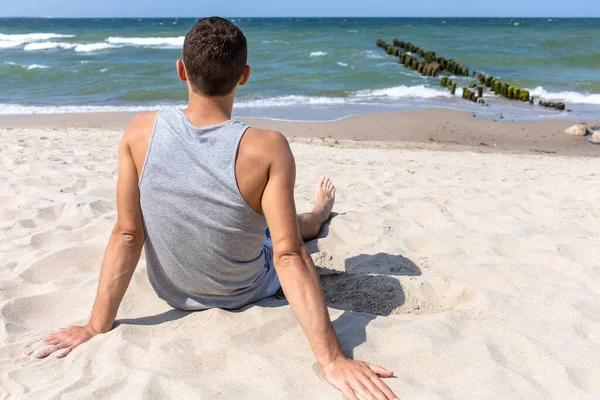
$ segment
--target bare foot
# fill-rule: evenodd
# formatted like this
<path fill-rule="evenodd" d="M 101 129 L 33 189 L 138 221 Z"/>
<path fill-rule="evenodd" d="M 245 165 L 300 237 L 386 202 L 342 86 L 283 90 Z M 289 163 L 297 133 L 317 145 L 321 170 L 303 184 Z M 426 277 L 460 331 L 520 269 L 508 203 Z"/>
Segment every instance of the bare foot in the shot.
<path fill-rule="evenodd" d="M 336 189 L 331 179 L 327 177 L 321 177 L 318 183 L 316 188 L 315 199 L 315 205 L 312 212 L 322 215 L 322 221 L 324 222 L 328 219 L 330 215 L 335 201 L 335 197 Z"/>

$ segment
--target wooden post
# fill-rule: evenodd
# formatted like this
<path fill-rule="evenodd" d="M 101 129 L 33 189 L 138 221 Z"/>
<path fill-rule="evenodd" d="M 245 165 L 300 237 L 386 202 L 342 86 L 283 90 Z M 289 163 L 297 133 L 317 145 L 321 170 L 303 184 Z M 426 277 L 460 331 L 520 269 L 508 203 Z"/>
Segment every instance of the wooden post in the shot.
<path fill-rule="evenodd" d="M 521 89 L 519 88 L 515 88 L 513 93 L 513 97 L 515 100 L 519 100 L 520 98 L 521 93 Z"/>

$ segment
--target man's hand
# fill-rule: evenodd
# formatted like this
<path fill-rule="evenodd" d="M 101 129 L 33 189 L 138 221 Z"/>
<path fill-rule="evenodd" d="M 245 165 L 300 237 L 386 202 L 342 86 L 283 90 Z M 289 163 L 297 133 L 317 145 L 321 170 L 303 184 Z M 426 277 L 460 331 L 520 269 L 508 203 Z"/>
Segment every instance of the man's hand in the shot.
<path fill-rule="evenodd" d="M 89 324 L 84 326 L 72 326 L 48 336 L 41 344 L 42 345 L 26 353 L 30 356 L 32 355 L 37 358 L 45 358 L 58 351 L 62 351 L 56 358 L 64 358 L 76 347 L 88 341 L 100 333 L 95 331 Z"/>
<path fill-rule="evenodd" d="M 329 383 L 342 392 L 351 400 L 358 400 L 358 396 L 364 399 L 371 400 L 397 400 L 397 397 L 381 379 L 380 377 L 391 378 L 393 373 L 381 367 L 360 361 L 354 361 L 341 357 L 324 367 L 325 376 Z"/>

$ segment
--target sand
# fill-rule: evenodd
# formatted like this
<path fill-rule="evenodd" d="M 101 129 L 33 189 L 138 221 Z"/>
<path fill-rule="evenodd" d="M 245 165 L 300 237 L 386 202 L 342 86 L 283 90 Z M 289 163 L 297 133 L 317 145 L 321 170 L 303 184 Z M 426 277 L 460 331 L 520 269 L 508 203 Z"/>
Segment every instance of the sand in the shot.
<path fill-rule="evenodd" d="M 563 134 L 565 129 L 577 123 L 586 123 L 590 126 L 596 125 L 599 121 L 579 121 L 575 113 L 572 120 L 554 119 L 534 122 L 512 121 L 508 115 L 502 119 L 491 120 L 483 118 L 475 112 L 461 112 L 453 110 L 432 108 L 420 111 L 361 115 L 330 122 L 308 122 L 269 120 L 241 119 L 251 125 L 281 131 L 289 137 L 316 138 L 359 141 L 381 141 L 388 145 L 394 145 L 399 142 L 405 145 L 438 144 L 435 148 L 449 150 L 464 150 L 465 145 L 473 151 L 482 152 L 538 153 L 543 154 L 576 155 L 598 156 L 600 148 L 581 138 Z M 0 117 L 0 128 L 82 128 L 125 129 L 135 113 L 115 113 L 67 114 L 26 116 Z"/>
<path fill-rule="evenodd" d="M 588 399 L 600 397 L 600 183 L 600 158 L 539 153 L 523 145 L 514 151 L 492 152 L 485 146 L 446 145 L 429 141 L 395 142 L 344 141 L 337 139 L 294 139 L 292 145 L 298 164 L 297 202 L 301 211 L 310 208 L 315 180 L 324 172 L 333 177 L 339 189 L 335 215 L 319 239 L 308 244 L 320 271 L 334 324 L 347 355 L 377 363 L 393 370 L 396 377 L 386 381 L 401 399 L 533 398 Z M 299 399 L 343 399 L 323 378 L 302 332 L 285 300 L 269 299 L 238 312 L 215 310 L 191 313 L 174 310 L 157 298 L 149 284 L 142 257 L 120 310 L 115 329 L 77 348 L 65 359 L 35 359 L 24 355 L 29 345 L 67 324 L 86 323 L 93 302 L 104 248 L 116 216 L 114 203 L 119 131 L 108 128 L 39 126 L 0 128 L 0 398 Z M 294 136 L 301 136 L 306 125 L 288 124 Z"/>

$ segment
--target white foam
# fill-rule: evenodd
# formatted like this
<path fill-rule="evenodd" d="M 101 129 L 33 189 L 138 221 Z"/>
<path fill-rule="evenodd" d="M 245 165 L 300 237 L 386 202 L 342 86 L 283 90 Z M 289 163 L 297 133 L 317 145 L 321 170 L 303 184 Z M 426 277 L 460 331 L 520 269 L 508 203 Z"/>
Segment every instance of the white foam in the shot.
<path fill-rule="evenodd" d="M 128 45 L 132 46 L 155 47 L 171 47 L 175 48 L 182 47 L 184 43 L 185 38 L 183 35 L 178 37 L 128 37 L 130 38 L 122 37 L 109 37 L 106 41 L 107 43 L 115 45 Z"/>
<path fill-rule="evenodd" d="M 51 67 L 39 64 L 37 64 L 25 65 L 13 62 L 4 62 L 5 65 L 16 66 L 24 68 L 29 70 L 38 69 L 47 69 Z"/>
<path fill-rule="evenodd" d="M 51 33 L 31 33 L 27 34 L 0 34 L 0 43 L 5 41 L 10 42 L 18 42 L 22 44 L 27 43 L 41 41 L 45 41 L 53 39 L 64 38 L 68 38 L 75 37 L 75 35 L 70 35 Z"/>
<path fill-rule="evenodd" d="M 67 38 L 74 37 L 74 35 L 70 35 L 51 33 L 31 33 L 29 34 L 0 34 L 0 49 L 5 48 L 11 48 L 20 46 L 24 44 L 29 43 L 43 41 L 60 38 Z"/>
<path fill-rule="evenodd" d="M 347 63 L 341 62 L 337 62 L 338 65 L 343 67 L 347 67 L 348 65 Z"/>
<path fill-rule="evenodd" d="M 108 43 L 92 43 L 90 44 L 79 44 L 75 46 L 74 51 L 77 52 L 92 52 L 109 49 L 118 47 L 119 46 L 115 46 Z"/>
<path fill-rule="evenodd" d="M 262 99 L 241 101 L 235 104 L 235 108 L 253 108 L 276 107 L 282 107 L 298 105 L 320 105 L 345 104 L 347 99 L 342 98 L 322 97 L 288 95 L 290 96 L 284 96 Z"/>
<path fill-rule="evenodd" d="M 287 45 L 292 44 L 292 43 L 288 41 L 278 40 L 263 40 L 262 43 L 267 43 L 265 44 L 272 43 L 278 43 L 289 44 Z"/>
<path fill-rule="evenodd" d="M 72 49 L 78 45 L 74 43 L 56 42 L 36 42 L 34 43 L 30 43 L 25 45 L 24 50 L 27 51 L 53 50 L 54 49 Z"/>
<path fill-rule="evenodd" d="M 0 49 L 7 48 L 17 47 L 23 44 L 24 43 L 20 41 L 8 40 L 0 40 Z"/>
<path fill-rule="evenodd" d="M 535 96 L 542 99 L 547 101 L 554 100 L 563 101 L 567 103 L 588 104 L 593 104 L 600 105 L 600 94 L 587 94 L 570 91 L 554 92 L 550 92 L 546 90 L 542 87 L 537 87 L 530 91 L 530 95 Z"/>
<path fill-rule="evenodd" d="M 363 90 L 356 92 L 356 97 L 378 97 L 401 98 L 423 98 L 425 99 L 443 97 L 451 97 L 450 93 L 446 91 L 427 87 L 423 85 L 413 86 L 408 86 L 403 85 L 389 88 L 370 90 Z"/>
<path fill-rule="evenodd" d="M 51 67 L 43 65 L 37 64 L 33 64 L 28 66 L 25 68 L 29 70 L 38 69 L 47 69 Z"/>
<path fill-rule="evenodd" d="M 317 57 L 326 56 L 327 54 L 327 52 L 319 51 L 315 52 L 311 52 L 310 54 L 310 57 Z"/>
<path fill-rule="evenodd" d="M 369 51 L 366 51 L 366 57 L 372 59 L 381 59 L 385 57 L 380 53 L 377 53 L 371 50 L 367 50 Z"/>
<path fill-rule="evenodd" d="M 0 104 L 0 115 L 20 115 L 43 114 L 59 114 L 82 113 L 111 112 L 142 112 L 164 108 L 166 105 L 142 106 L 31 106 L 16 104 Z"/>

